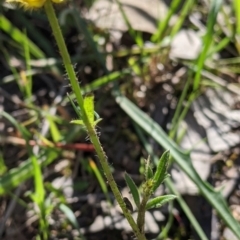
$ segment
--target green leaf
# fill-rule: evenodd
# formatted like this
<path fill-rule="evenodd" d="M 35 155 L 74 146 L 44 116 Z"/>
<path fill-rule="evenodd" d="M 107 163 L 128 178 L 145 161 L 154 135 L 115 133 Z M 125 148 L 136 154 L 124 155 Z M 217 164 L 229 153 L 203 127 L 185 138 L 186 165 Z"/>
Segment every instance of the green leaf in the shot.
<path fill-rule="evenodd" d="M 85 239 L 85 238 L 82 234 L 80 230 L 80 228 L 76 217 L 71 209 L 72 208 L 69 208 L 66 204 L 60 203 L 59 205 L 59 209 L 63 212 L 69 221 L 77 230 L 81 239 Z"/>
<path fill-rule="evenodd" d="M 149 200 L 146 205 L 146 210 L 148 210 L 152 208 L 158 208 L 162 206 L 170 201 L 175 200 L 173 199 L 178 198 L 174 195 L 163 195 L 165 196 L 160 196 Z"/>
<path fill-rule="evenodd" d="M 41 165 L 39 164 L 36 156 L 32 155 L 30 158 L 33 166 L 33 173 L 34 179 L 35 191 L 33 195 L 33 198 L 36 203 L 40 206 L 43 206 L 44 202 L 45 195 L 45 191 L 43 182 L 43 178 L 41 169 Z"/>
<path fill-rule="evenodd" d="M 138 208 L 140 204 L 140 198 L 138 189 L 135 183 L 131 177 L 126 173 L 125 174 L 125 180 L 130 190 L 133 197 L 135 203 Z"/>
<path fill-rule="evenodd" d="M 3 156 L 1 152 L 0 153 L 0 176 L 2 176 L 7 170 L 7 166 L 5 164 Z"/>
<path fill-rule="evenodd" d="M 57 125 L 52 117 L 48 115 L 49 116 L 46 116 L 47 119 L 49 123 L 51 135 L 53 140 L 55 143 L 61 140 L 62 138 L 62 136 L 59 130 Z"/>
<path fill-rule="evenodd" d="M 91 94 L 87 94 L 87 95 L 84 99 L 84 107 L 89 120 L 92 125 L 94 126 L 102 120 L 103 119 L 99 118 L 99 116 L 94 110 L 94 97 L 93 93 L 89 93 Z M 98 119 L 94 121 L 94 116 L 97 116 Z"/>
<path fill-rule="evenodd" d="M 84 125 L 84 124 L 83 120 L 72 120 L 71 123 L 80 125 Z M 100 118 L 95 121 L 93 123 L 94 126 L 98 124 L 102 119 L 103 118 Z"/>
<path fill-rule="evenodd" d="M 99 118 L 99 116 L 94 110 L 94 96 L 92 93 L 88 94 L 87 95 L 84 99 L 84 108 L 87 115 L 90 123 L 94 126 L 96 125 L 103 119 Z M 70 96 L 68 94 L 68 97 L 73 107 L 79 118 L 81 118 L 81 111 L 74 103 Z M 72 120 L 71 123 L 80 125 L 84 125 L 84 124 L 83 120 L 79 120 L 80 119 L 76 120 Z M 96 116 L 97 118 L 94 122 L 94 118 Z"/>
<path fill-rule="evenodd" d="M 92 125 L 94 122 L 94 95 L 91 93 L 89 93 L 84 99 L 84 108 L 88 117 L 89 120 Z"/>
<path fill-rule="evenodd" d="M 169 161 L 169 150 L 163 153 L 160 159 L 155 173 L 153 177 L 154 183 L 152 190 L 154 193 L 156 190 L 164 180 L 167 173 L 167 169 Z"/>
<path fill-rule="evenodd" d="M 71 123 L 79 125 L 84 125 L 84 124 L 83 120 L 73 120 L 69 123 Z"/>
<path fill-rule="evenodd" d="M 79 229 L 79 225 L 77 220 L 74 214 L 70 208 L 65 204 L 62 203 L 59 205 L 59 209 L 66 215 L 68 219 L 71 223 L 76 229 Z"/>
<path fill-rule="evenodd" d="M 97 119 L 96 121 L 94 121 L 93 125 L 96 126 L 101 120 L 102 122 L 102 118 Z"/>

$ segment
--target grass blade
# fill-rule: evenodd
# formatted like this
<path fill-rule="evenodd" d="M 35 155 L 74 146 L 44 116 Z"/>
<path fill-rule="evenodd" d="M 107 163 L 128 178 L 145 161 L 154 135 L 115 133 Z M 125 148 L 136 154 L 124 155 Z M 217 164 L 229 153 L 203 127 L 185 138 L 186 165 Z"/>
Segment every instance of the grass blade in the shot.
<path fill-rule="evenodd" d="M 240 1 L 238 0 L 233 0 L 233 5 L 235 13 L 236 21 L 236 32 L 239 36 L 240 34 Z"/>
<path fill-rule="evenodd" d="M 84 240 L 85 238 L 82 234 L 80 230 L 80 228 L 76 217 L 73 212 L 66 204 L 62 203 L 60 203 L 59 208 L 65 215 L 68 219 L 71 224 L 75 227 L 75 230 L 76 228 L 78 232 L 80 237 Z"/>
<path fill-rule="evenodd" d="M 4 194 L 6 194 L 21 183 L 33 176 L 33 166 L 30 158 L 26 160 L 18 167 L 10 170 L 0 178 L 0 196 Z M 42 152 L 37 158 L 43 160 L 37 162 L 42 166 L 46 166 L 53 162 L 59 155 L 61 151 L 57 151 L 52 149 L 51 150 L 47 150 Z"/>
<path fill-rule="evenodd" d="M 0 15 L 0 28 L 11 36 L 11 38 L 15 40 L 18 44 L 22 45 L 22 42 L 23 44 L 25 38 L 25 34 L 20 31 L 20 30 L 13 26 L 9 20 L 2 15 Z M 29 50 L 32 55 L 37 58 L 45 58 L 45 54 L 29 39 L 28 40 L 28 44 Z"/>
<path fill-rule="evenodd" d="M 173 27 L 171 31 L 171 35 L 170 33 L 171 38 L 175 36 L 175 34 L 179 31 L 183 24 L 186 17 L 190 15 L 190 12 L 193 8 L 194 3 L 195 5 L 195 1 L 193 0 L 188 0 L 184 2 L 184 5 L 181 10 L 180 15 L 178 18 L 178 20 L 174 26 Z"/>
<path fill-rule="evenodd" d="M 42 211 L 43 211 L 44 205 L 45 193 L 43 181 L 43 178 L 40 165 L 39 164 L 36 156 L 32 155 L 30 158 L 33 166 L 33 173 L 34 179 L 35 191 L 33 197 L 34 195 L 34 200 L 39 206 L 41 210 Z"/>
<path fill-rule="evenodd" d="M 109 195 L 107 186 L 105 181 L 104 178 L 99 170 L 99 169 L 95 163 L 92 159 L 89 159 L 89 165 L 91 169 L 94 173 L 104 194 L 105 194 L 105 196 L 109 203 L 111 204 L 111 201 Z"/>
<path fill-rule="evenodd" d="M 83 95 L 84 94 L 86 94 L 95 91 L 93 90 L 97 90 L 102 87 L 108 84 L 118 80 L 123 77 L 130 74 L 130 69 L 124 69 L 121 71 L 116 71 L 104 76 L 97 79 L 92 82 L 93 83 L 88 84 L 82 88 Z M 69 94 L 68 97 L 65 97 L 64 102 L 65 103 L 70 101 L 69 98 L 74 99 L 74 94 Z"/>
<path fill-rule="evenodd" d="M 151 39 L 151 41 L 156 42 L 160 42 L 163 37 L 164 33 L 169 25 L 169 22 L 171 18 L 176 11 L 178 7 L 181 2 L 180 0 L 174 0 L 172 1 L 171 2 L 171 6 L 170 4 L 169 10 L 164 20 L 161 20 L 159 23 L 157 31 L 154 33 Z"/>
<path fill-rule="evenodd" d="M 211 2 L 211 7 L 208 18 L 207 23 L 207 31 L 205 36 L 204 37 L 204 45 L 200 55 L 197 61 L 197 70 L 196 74 L 194 78 L 194 82 L 193 86 L 194 90 L 197 90 L 199 87 L 201 75 L 202 67 L 203 69 L 204 63 L 206 58 L 213 39 L 214 31 L 214 26 L 216 22 L 217 18 L 217 15 L 220 9 L 222 2 L 222 0 L 215 0 Z"/>

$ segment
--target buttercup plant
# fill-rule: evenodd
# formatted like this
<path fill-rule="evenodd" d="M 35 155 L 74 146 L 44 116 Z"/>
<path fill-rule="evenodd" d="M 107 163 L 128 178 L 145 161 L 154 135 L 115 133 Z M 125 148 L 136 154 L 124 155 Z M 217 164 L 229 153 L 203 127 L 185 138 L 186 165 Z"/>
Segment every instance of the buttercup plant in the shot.
<path fill-rule="evenodd" d="M 33 10 L 43 7 L 48 18 L 51 28 L 62 58 L 70 83 L 72 89 L 76 97 L 78 108 L 70 98 L 70 100 L 80 119 L 72 121 L 73 124 L 77 124 L 84 125 L 89 135 L 89 137 L 94 147 L 110 187 L 115 197 L 131 227 L 137 239 L 142 240 L 146 240 L 144 231 L 145 211 L 154 207 L 158 207 L 176 197 L 172 195 L 168 195 L 150 199 L 155 191 L 167 176 L 166 172 L 169 159 L 169 153 L 168 151 L 164 153 L 160 160 L 155 173 L 153 173 L 150 167 L 150 160 L 146 160 L 146 170 L 145 181 L 142 186 L 142 198 L 140 198 L 139 191 L 135 183 L 127 173 L 125 177 L 126 182 L 130 190 L 137 208 L 138 212 L 137 222 L 135 222 L 126 205 L 126 199 L 123 198 L 119 190 L 111 172 L 106 155 L 102 147 L 95 129 L 96 124 L 102 119 L 97 118 L 95 121 L 96 114 L 94 111 L 93 95 L 91 94 L 84 97 L 81 92 L 81 87 L 79 83 L 68 53 L 66 46 L 52 3 L 60 4 L 64 2 L 64 0 L 5 0 L 9 3 L 17 3 L 24 7 L 27 10 Z"/>

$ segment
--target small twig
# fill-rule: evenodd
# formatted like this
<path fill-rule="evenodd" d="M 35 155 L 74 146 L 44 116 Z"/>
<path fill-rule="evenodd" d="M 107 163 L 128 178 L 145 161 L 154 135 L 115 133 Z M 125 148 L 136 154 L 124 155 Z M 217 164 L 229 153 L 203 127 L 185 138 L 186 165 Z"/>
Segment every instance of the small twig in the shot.
<path fill-rule="evenodd" d="M 52 143 L 54 147 L 55 147 L 67 150 L 78 150 L 88 152 L 92 152 L 94 151 L 94 147 L 92 144 L 78 143 L 69 144 L 61 143 Z M 16 145 L 20 145 L 24 146 L 27 145 L 26 140 L 22 138 L 12 136 L 4 137 L 5 136 L 1 137 L 0 142 L 1 143 L 3 144 L 8 143 Z M 48 144 L 43 142 L 38 142 L 34 140 L 31 140 L 27 143 L 31 146 L 35 146 L 37 145 L 42 147 L 47 146 L 48 146 Z"/>

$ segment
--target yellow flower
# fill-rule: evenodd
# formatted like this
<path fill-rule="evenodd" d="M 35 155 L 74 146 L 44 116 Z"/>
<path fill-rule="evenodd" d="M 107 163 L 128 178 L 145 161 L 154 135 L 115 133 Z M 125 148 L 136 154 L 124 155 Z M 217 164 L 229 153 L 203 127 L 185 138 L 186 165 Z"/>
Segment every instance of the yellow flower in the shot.
<path fill-rule="evenodd" d="M 60 3 L 64 1 L 65 0 L 51 0 L 55 3 Z"/>
<path fill-rule="evenodd" d="M 24 7 L 24 8 L 29 9 L 41 8 L 44 4 L 47 1 L 45 0 L 6 0 L 6 2 L 11 3 L 18 3 Z M 65 0 L 52 0 L 52 2 L 56 3 L 60 3 L 64 1 Z"/>

